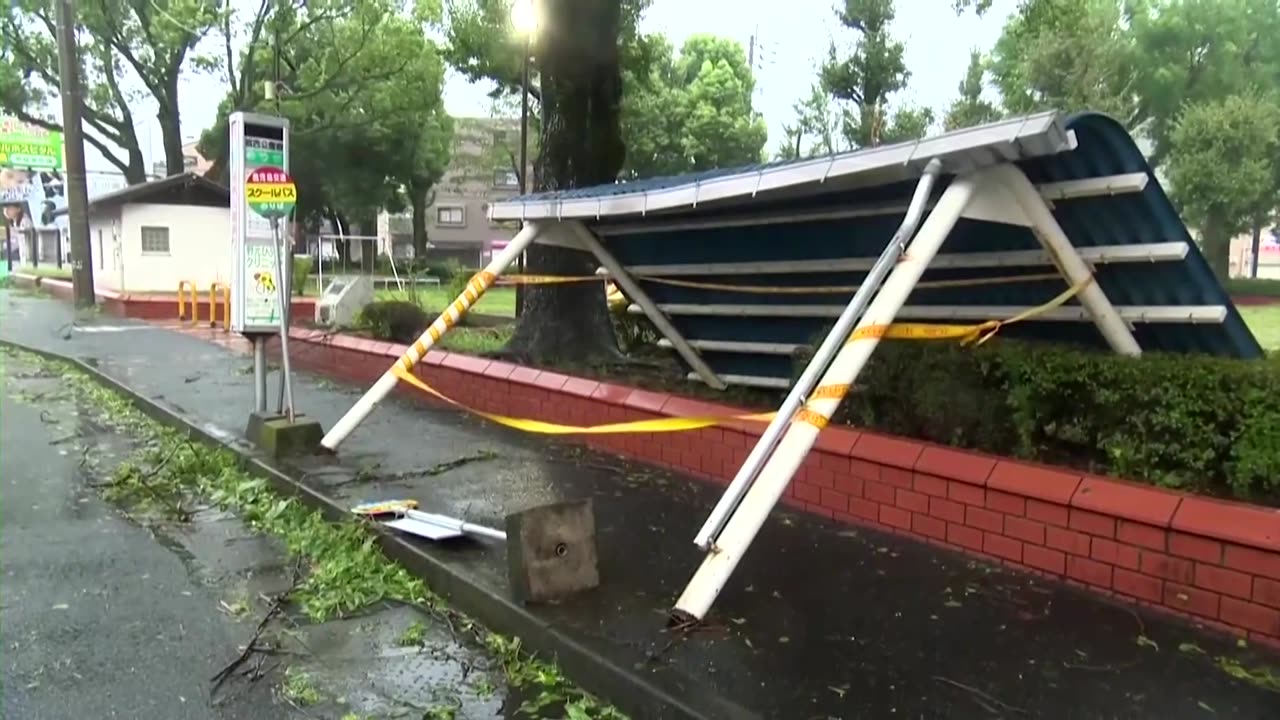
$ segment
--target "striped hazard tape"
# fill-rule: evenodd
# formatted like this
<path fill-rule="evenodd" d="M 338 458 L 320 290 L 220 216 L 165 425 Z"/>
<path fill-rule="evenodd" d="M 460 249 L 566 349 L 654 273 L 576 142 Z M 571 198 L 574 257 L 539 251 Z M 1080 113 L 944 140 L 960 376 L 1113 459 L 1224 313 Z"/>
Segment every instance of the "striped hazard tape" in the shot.
<path fill-rule="evenodd" d="M 677 418 L 665 418 L 590 426 L 574 426 L 484 412 L 466 405 L 443 394 L 397 364 L 392 371 L 398 379 L 453 406 L 501 425 L 532 433 L 555 435 L 586 434 L 614 434 L 688 431 L 740 421 L 768 422 L 774 418 L 775 413 L 764 413 L 714 417 L 710 416 Z"/>

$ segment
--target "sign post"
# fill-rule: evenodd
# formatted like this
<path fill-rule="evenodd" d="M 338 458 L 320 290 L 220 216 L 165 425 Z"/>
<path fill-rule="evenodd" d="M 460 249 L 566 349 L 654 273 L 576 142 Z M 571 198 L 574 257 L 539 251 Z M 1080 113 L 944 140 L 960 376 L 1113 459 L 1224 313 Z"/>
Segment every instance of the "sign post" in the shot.
<path fill-rule="evenodd" d="M 289 175 L 289 121 L 283 117 L 237 112 L 229 117 L 232 245 L 233 250 L 231 328 L 252 340 L 254 347 L 255 406 L 245 435 L 276 456 L 316 449 L 323 432 L 317 422 L 303 420 L 295 411 L 288 340 L 290 298 L 288 278 L 292 255 L 287 221 L 297 202 L 297 189 Z M 274 416 L 267 413 L 267 340 L 278 333 L 281 344 L 281 406 Z"/>
<path fill-rule="evenodd" d="M 236 112 L 229 116 L 232 247 L 231 329 L 252 340 L 254 348 L 255 408 L 259 414 L 267 411 L 267 382 L 266 339 L 278 331 L 282 310 L 280 296 L 275 287 L 277 272 L 275 263 L 277 236 L 269 220 L 254 213 L 250 208 L 246 192 L 249 175 L 259 167 L 279 168 L 287 172 L 289 165 L 289 121 L 284 117 Z"/>
<path fill-rule="evenodd" d="M 285 256 L 291 257 L 280 229 L 280 222 L 291 215 L 296 204 L 296 187 L 288 173 L 279 167 L 263 166 L 255 169 L 248 175 L 245 185 L 245 201 L 250 210 L 269 221 L 273 237 L 274 268 L 262 269 L 262 263 L 255 263 L 255 290 L 261 295 L 274 291 L 278 304 L 278 319 L 281 347 L 283 408 L 291 424 L 295 420 L 288 341 L 289 311 L 290 301 Z"/>

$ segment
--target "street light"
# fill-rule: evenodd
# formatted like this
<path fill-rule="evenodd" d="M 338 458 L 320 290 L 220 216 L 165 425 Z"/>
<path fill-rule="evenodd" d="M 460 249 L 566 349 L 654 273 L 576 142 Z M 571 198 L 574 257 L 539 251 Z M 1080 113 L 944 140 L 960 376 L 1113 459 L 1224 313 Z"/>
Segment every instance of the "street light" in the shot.
<path fill-rule="evenodd" d="M 524 49 L 522 57 L 522 90 L 520 140 L 520 164 L 518 173 L 519 193 L 524 196 L 528 188 L 527 179 L 527 148 L 531 44 L 538 27 L 538 19 L 534 0 L 514 0 L 511 11 L 511 20 L 516 33 L 522 36 L 524 41 Z M 522 314 L 524 295 L 524 284 L 518 284 L 516 290 L 516 315 Z M 518 272 L 523 273 L 525 264 L 523 252 L 518 263 Z"/>

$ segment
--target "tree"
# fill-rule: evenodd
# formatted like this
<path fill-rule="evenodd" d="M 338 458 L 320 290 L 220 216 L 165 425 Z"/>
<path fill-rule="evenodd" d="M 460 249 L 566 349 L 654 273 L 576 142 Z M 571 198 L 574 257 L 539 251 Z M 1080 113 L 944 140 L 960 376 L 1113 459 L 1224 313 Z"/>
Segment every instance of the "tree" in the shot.
<path fill-rule="evenodd" d="M 1118 0 L 1024 0 L 1018 11 L 1006 24 L 992 54 L 990 69 L 1006 110 L 1014 114 L 1024 114 L 1050 109 L 1066 111 L 1095 110 L 1110 114 L 1132 130 L 1142 118 L 1133 72 L 1146 61 L 1138 56 L 1126 16 Z"/>
<path fill-rule="evenodd" d="M 1203 251 L 1216 276 L 1222 281 L 1228 278 L 1230 239 L 1250 226 L 1260 216 L 1268 214 L 1277 206 L 1277 155 L 1280 151 L 1280 107 L 1274 97 L 1251 92 L 1187 106 L 1174 122 L 1170 136 L 1168 170 L 1174 198 L 1188 221 L 1199 228 Z"/>
<path fill-rule="evenodd" d="M 1141 99 L 1144 119 L 1149 120 L 1144 130 L 1154 143 L 1153 164 L 1163 163 L 1171 146 L 1171 133 L 1182 109 L 1189 104 L 1222 99 L 1230 95 L 1246 92 L 1252 87 L 1275 87 L 1280 81 L 1280 6 L 1273 0 L 1162 0 L 1138 6 L 1131 19 L 1137 51 L 1142 60 L 1131 67 Z"/>
<path fill-rule="evenodd" d="M 893 0 L 844 0 L 843 8 L 837 7 L 837 15 L 842 25 L 857 33 L 856 40 L 843 57 L 833 42 L 827 60 L 820 68 L 822 87 L 842 104 L 842 133 L 851 147 L 873 147 L 883 143 L 909 139 L 925 134 L 933 119 L 931 110 L 910 108 L 900 111 L 901 118 L 891 116 L 888 108 L 891 95 L 906 88 L 910 75 L 905 63 L 903 43 L 894 39 L 889 32 L 895 13 Z"/>
<path fill-rule="evenodd" d="M 787 139 L 780 154 L 780 159 L 794 159 L 822 154 L 831 154 L 843 150 L 843 140 L 840 134 L 840 117 L 833 108 L 830 96 L 825 91 L 820 83 L 814 83 L 807 98 L 794 104 L 793 111 L 796 117 L 792 125 L 783 125 Z M 807 146 L 803 143 L 809 138 Z"/>
<path fill-rule="evenodd" d="M 169 175 L 183 172 L 178 80 L 191 59 L 200 71 L 211 68 L 211 58 L 192 54 L 197 45 L 226 13 L 220 1 L 194 3 L 171 0 L 120 3 L 112 0 L 88 0 L 77 4 L 80 69 L 84 92 L 85 141 L 94 147 L 132 183 L 144 182 L 148 173 L 135 128 L 138 122 L 133 113 L 148 97 L 155 100 Z M 0 108 L 20 119 L 53 130 L 62 130 L 53 106 L 60 89 L 54 17 L 55 0 L 12 0 L 9 12 L 0 17 Z"/>
<path fill-rule="evenodd" d="M 621 137 L 622 67 L 643 76 L 650 45 L 638 39 L 636 24 L 649 0 L 542 0 L 540 28 L 532 46 L 537 82 L 535 89 L 541 113 L 540 150 L 534 166 L 535 188 L 549 190 L 566 189 L 615 181 L 625 161 L 626 149 Z M 506 351 L 516 357 L 539 362 L 570 360 L 582 362 L 609 361 L 620 359 L 601 283 L 528 287 L 524 309 Z M 446 10 L 450 62 L 468 78 L 494 80 L 497 96 L 518 91 L 523 40 L 515 37 L 510 27 L 510 3 L 506 0 L 452 0 Z M 581 252 L 537 244 L 527 252 L 530 272 L 566 275 L 586 275 L 594 272 L 593 258 Z"/>
<path fill-rule="evenodd" d="M 691 36 L 682 47 L 678 58 L 673 57 L 670 45 L 662 36 L 650 37 L 648 72 L 642 76 L 623 70 L 625 93 L 623 103 L 622 130 L 628 153 L 623 173 L 627 178 L 641 178 L 759 162 L 768 133 L 762 117 L 752 109 L 753 79 L 743 46 L 732 40 L 704 34 Z"/>
<path fill-rule="evenodd" d="M 958 86 L 959 96 L 948 109 L 943 120 L 943 126 L 946 131 L 984 124 L 998 119 L 1001 114 L 995 105 L 983 98 L 985 68 L 982 55 L 978 50 L 972 50 L 970 60 L 965 76 Z"/>
<path fill-rule="evenodd" d="M 270 16 L 254 15 L 247 23 L 250 39 L 238 62 L 228 61 L 228 93 L 221 106 L 218 122 L 201 136 L 201 153 L 215 161 L 212 172 L 225 179 L 227 163 L 227 115 L 234 110 L 259 110 L 283 115 L 291 120 L 291 170 L 299 187 L 298 218 L 306 223 L 327 216 L 349 228 L 353 219 L 370 228 L 379 209 L 401 210 L 415 182 L 421 199 L 425 179 L 433 176 L 432 166 L 448 161 L 431 155 L 449 142 L 438 137 L 445 127 L 438 115 L 442 108 L 443 63 L 439 51 L 423 37 L 422 17 L 389 0 L 347 0 L 343 3 L 308 2 L 303 6 L 278 6 Z M 263 82 L 278 75 L 276 101 L 266 101 L 262 91 Z"/>

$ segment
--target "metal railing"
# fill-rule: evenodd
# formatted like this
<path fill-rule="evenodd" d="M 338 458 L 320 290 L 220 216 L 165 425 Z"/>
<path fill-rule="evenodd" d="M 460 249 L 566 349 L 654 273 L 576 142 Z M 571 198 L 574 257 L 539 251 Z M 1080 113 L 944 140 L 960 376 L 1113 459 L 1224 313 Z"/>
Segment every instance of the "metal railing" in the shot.
<path fill-rule="evenodd" d="M 218 328 L 218 308 L 222 307 L 222 327 L 224 331 L 229 331 L 230 319 L 230 286 L 215 280 L 210 286 L 209 292 L 210 322 L 210 328 Z M 220 301 L 219 303 L 219 291 L 221 291 Z"/>
<path fill-rule="evenodd" d="M 198 305 L 199 301 L 196 286 L 193 281 L 183 280 L 178 282 L 177 305 L 178 320 L 190 320 L 193 325 L 198 321 Z M 186 314 L 186 303 L 188 296 L 190 300 L 191 312 L 190 318 Z M 189 295 L 185 291 L 189 291 Z"/>

